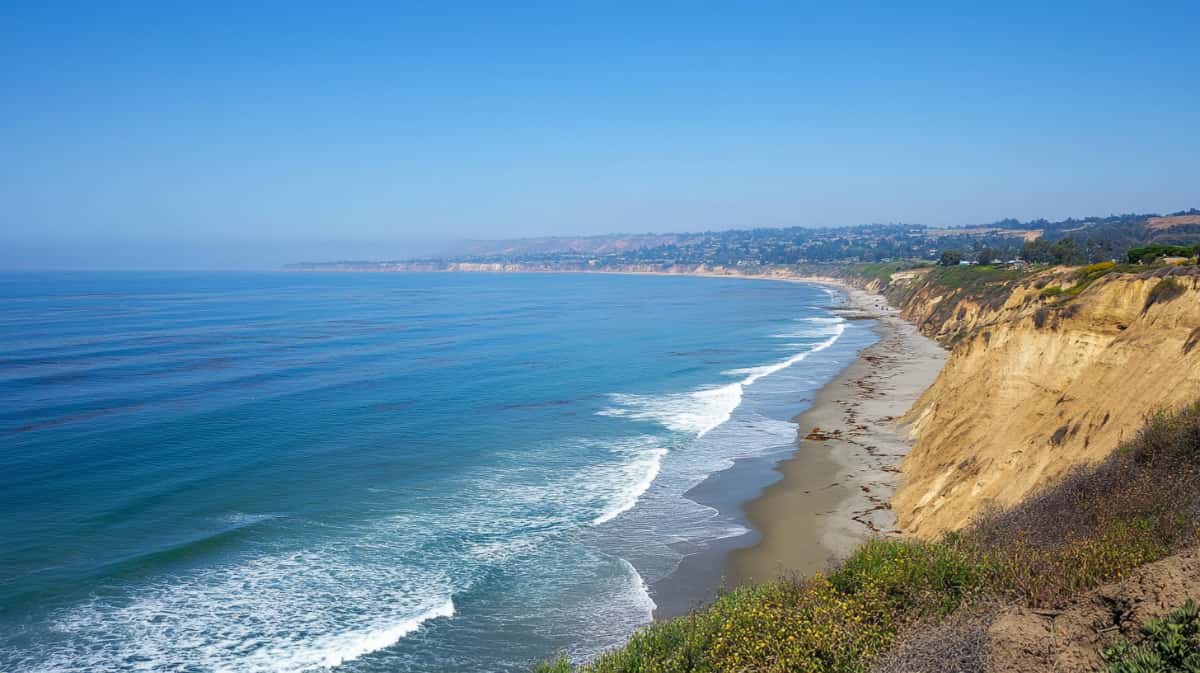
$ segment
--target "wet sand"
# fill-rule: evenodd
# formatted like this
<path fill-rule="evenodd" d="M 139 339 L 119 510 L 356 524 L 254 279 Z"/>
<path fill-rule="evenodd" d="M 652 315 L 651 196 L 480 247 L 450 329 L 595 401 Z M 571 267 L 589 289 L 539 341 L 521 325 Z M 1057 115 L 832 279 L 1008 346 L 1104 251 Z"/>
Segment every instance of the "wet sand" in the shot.
<path fill-rule="evenodd" d="M 728 552 L 724 579 L 728 585 L 773 579 L 785 573 L 810 574 L 824 569 L 832 561 L 846 556 L 869 535 L 897 533 L 889 502 L 899 476 L 899 463 L 911 445 L 907 430 L 897 421 L 935 379 L 946 358 L 946 352 L 907 323 L 879 296 L 848 288 L 848 306 L 842 313 L 849 318 L 875 318 L 880 341 L 864 350 L 848 368 L 818 392 L 811 407 L 796 418 L 800 435 L 795 453 L 774 467 L 783 477 L 765 489 L 760 496 L 744 505 L 746 519 L 759 535 L 755 544 Z"/>

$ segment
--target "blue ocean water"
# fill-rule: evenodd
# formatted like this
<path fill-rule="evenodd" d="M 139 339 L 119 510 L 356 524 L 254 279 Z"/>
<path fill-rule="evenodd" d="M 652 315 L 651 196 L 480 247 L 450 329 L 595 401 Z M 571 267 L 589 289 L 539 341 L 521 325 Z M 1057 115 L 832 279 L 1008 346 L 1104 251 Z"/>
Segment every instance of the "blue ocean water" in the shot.
<path fill-rule="evenodd" d="M 672 572 L 684 554 L 747 531 L 734 518 L 688 500 L 684 493 L 734 460 L 788 450 L 796 435 L 791 419 L 816 390 L 874 338 L 867 325 L 835 317 L 836 292 L 816 285 L 730 279 L 593 275 L 353 274 L 173 274 L 0 274 L 0 670 L 9 671 L 451 671 L 527 671 L 531 661 L 559 651 L 583 659 L 617 643 L 652 617 L 654 583 Z"/>

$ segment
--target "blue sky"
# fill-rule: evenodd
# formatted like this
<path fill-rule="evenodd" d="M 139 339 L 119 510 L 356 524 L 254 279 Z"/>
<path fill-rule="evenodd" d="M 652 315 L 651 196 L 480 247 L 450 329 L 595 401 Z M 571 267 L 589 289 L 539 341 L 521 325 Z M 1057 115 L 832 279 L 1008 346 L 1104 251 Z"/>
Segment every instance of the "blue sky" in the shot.
<path fill-rule="evenodd" d="M 1200 3 L 1028 3 L 833 6 L 797 3 L 287 3 L 205 4 L 127 3 L 4 4 L 0 11 L 0 268 L 267 268 L 298 259 L 389 258 L 424 252 L 449 239 L 904 221 L 943 225 L 1200 207 Z"/>

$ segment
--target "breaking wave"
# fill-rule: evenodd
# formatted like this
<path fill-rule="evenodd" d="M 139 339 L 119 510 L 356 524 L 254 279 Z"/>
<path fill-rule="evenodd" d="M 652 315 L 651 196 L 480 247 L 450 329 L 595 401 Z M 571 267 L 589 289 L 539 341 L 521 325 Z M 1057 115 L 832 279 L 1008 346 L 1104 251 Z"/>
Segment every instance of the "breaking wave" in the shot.
<path fill-rule="evenodd" d="M 220 568 L 210 568 L 185 577 L 155 583 L 132 595 L 94 599 L 59 613 L 52 627 L 68 641 L 41 654 L 26 670 L 47 672 L 128 670 L 157 671 L 167 661 L 180 670 L 209 670 L 227 673 L 299 673 L 333 667 L 395 644 L 430 620 L 454 615 L 454 605 L 445 584 L 430 576 L 380 562 L 356 563 L 354 554 L 342 549 L 266 556 Z"/>
<path fill-rule="evenodd" d="M 827 338 L 805 350 L 781 361 L 761 366 L 727 371 L 726 375 L 741 376 L 741 380 L 721 386 L 708 387 L 688 392 L 660 395 L 644 395 L 617 393 L 609 395 L 615 405 L 596 412 L 600 415 L 655 422 L 672 431 L 691 434 L 698 438 L 702 437 L 729 420 L 733 412 L 741 403 L 745 388 L 770 375 L 802 361 L 812 354 L 830 348 L 845 331 L 845 321 L 840 318 L 810 318 L 805 320 L 826 325 L 819 333 Z M 813 335 L 812 329 L 805 333 L 787 333 L 785 338 Z"/>
<path fill-rule="evenodd" d="M 592 521 L 592 525 L 600 525 L 614 519 L 621 514 L 633 508 L 642 494 L 648 490 L 660 472 L 663 457 L 667 454 L 667 449 L 653 449 L 644 456 L 631 462 L 624 466 L 621 471 L 634 482 L 622 479 L 622 483 L 632 483 L 629 487 L 615 496 L 610 507 Z"/>

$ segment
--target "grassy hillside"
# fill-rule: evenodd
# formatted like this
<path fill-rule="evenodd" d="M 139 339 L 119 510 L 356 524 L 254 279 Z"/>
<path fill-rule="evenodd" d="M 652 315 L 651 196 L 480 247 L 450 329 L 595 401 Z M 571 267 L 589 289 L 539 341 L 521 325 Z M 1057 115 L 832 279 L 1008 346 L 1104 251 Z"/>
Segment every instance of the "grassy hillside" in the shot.
<path fill-rule="evenodd" d="M 1051 609 L 1096 586 L 1125 576 L 1134 569 L 1197 542 L 1200 522 L 1200 402 L 1172 414 L 1161 413 L 1149 419 L 1138 435 L 1097 466 L 1075 471 L 1066 480 L 1012 509 L 989 511 L 967 529 L 933 542 L 882 539 L 868 542 L 828 574 L 788 579 L 723 592 L 710 607 L 682 618 L 656 623 L 637 633 L 627 645 L 577 669 L 564 659 L 538 665 L 538 673 L 569 673 L 756 671 L 869 671 L 874 666 L 897 671 L 942 671 L 952 655 L 962 670 L 982 670 L 987 640 L 979 636 L 991 613 L 980 606 L 1003 604 Z M 936 632 L 937 646 L 896 647 Z M 1144 646 L 1131 642 L 1113 657 L 1133 658 Z"/>

